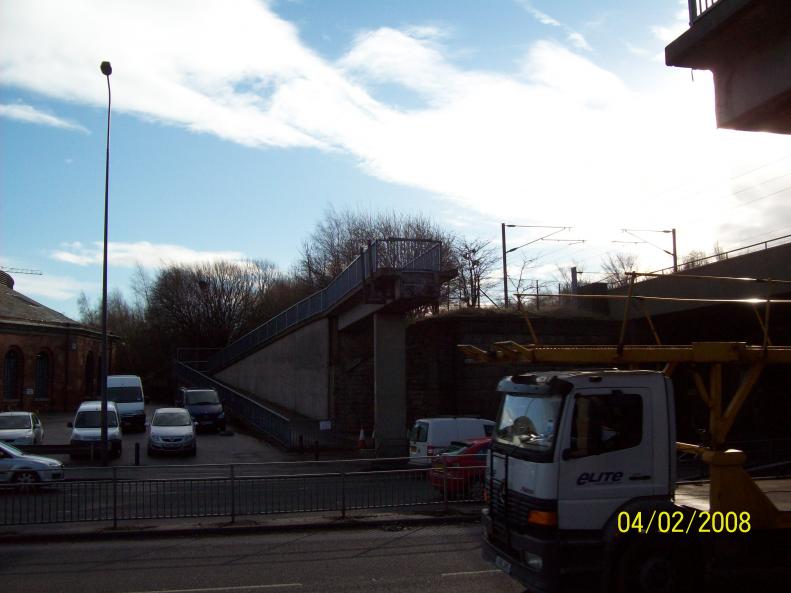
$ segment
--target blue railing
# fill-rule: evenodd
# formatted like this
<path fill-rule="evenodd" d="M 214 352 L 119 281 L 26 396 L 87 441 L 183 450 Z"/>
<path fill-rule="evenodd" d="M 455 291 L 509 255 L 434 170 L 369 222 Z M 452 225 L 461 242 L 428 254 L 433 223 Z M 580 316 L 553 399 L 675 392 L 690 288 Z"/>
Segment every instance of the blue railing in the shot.
<path fill-rule="evenodd" d="M 441 243 L 437 241 L 415 239 L 389 238 L 374 241 L 337 276 L 324 288 L 300 301 L 237 340 L 224 349 L 210 357 L 207 366 L 209 370 L 215 370 L 226 366 L 244 354 L 267 342 L 277 335 L 302 322 L 325 313 L 362 285 L 368 279 L 379 273 L 387 271 L 412 271 L 441 272 Z"/>
<path fill-rule="evenodd" d="M 291 424 L 289 419 L 259 402 L 237 391 L 182 362 L 176 361 L 175 365 L 176 375 L 195 386 L 202 387 L 210 387 L 216 390 L 225 410 L 274 440 L 282 446 L 287 448 L 292 446 Z"/>
<path fill-rule="evenodd" d="M 691 24 L 703 14 L 714 6 L 720 0 L 688 0 L 690 23 Z"/>

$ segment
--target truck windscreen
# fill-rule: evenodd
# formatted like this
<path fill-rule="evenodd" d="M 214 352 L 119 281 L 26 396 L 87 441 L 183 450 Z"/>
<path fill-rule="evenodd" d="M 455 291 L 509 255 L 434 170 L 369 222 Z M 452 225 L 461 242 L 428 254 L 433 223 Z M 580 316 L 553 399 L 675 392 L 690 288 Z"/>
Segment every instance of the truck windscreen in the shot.
<path fill-rule="evenodd" d="M 495 432 L 496 441 L 503 444 L 541 452 L 547 452 L 552 450 L 554 444 L 556 428 L 563 398 L 561 395 L 547 394 L 505 393 Z"/>

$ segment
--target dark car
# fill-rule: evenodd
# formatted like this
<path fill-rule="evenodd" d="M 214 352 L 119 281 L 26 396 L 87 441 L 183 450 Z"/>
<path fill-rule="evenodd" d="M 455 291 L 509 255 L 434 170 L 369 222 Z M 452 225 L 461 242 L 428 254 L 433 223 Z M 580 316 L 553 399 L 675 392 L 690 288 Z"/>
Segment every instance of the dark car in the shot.
<path fill-rule="evenodd" d="M 448 493 L 453 499 L 461 497 L 475 499 L 483 498 L 483 483 L 488 453 L 491 445 L 491 436 L 461 441 L 454 441 L 446 452 L 434 458 L 429 475 L 430 484 L 440 490 L 447 488 Z"/>
<path fill-rule="evenodd" d="M 216 390 L 211 388 L 190 389 L 182 388 L 178 392 L 176 398 L 176 406 L 186 408 L 199 429 L 225 430 L 226 424 L 225 416 L 223 408 Z"/>

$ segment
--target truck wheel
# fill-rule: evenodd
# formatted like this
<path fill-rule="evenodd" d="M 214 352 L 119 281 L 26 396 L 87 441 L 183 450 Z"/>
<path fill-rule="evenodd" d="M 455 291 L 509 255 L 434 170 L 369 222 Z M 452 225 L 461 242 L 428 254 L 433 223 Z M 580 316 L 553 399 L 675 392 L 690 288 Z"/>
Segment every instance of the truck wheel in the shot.
<path fill-rule="evenodd" d="M 646 536 L 630 539 L 622 543 L 619 554 L 615 560 L 615 581 L 612 591 L 619 593 L 679 593 L 695 590 L 699 575 L 700 565 L 697 561 L 694 547 L 683 541 L 673 541 L 671 536 L 665 534 L 666 539 L 660 540 Z"/>

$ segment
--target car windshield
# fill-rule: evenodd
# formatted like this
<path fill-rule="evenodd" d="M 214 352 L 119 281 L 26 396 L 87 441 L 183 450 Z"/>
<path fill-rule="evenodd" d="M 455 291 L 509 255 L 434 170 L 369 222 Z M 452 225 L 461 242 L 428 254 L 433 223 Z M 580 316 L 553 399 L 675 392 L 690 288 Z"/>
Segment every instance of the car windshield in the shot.
<path fill-rule="evenodd" d="M 122 387 L 108 387 L 107 391 L 108 399 L 111 401 L 118 403 L 124 403 L 143 402 L 143 396 L 141 388 L 137 386 L 124 386 Z"/>
<path fill-rule="evenodd" d="M 27 429 L 31 428 L 31 420 L 29 415 L 9 415 L 7 416 L 0 416 L 0 430 L 9 429 Z"/>
<path fill-rule="evenodd" d="M 417 422 L 413 427 L 410 436 L 410 441 L 415 442 L 426 442 L 427 438 L 428 428 L 428 424 L 424 422 Z"/>
<path fill-rule="evenodd" d="M 156 413 L 152 421 L 152 425 L 157 426 L 189 426 L 191 423 L 191 418 L 189 414 L 185 412 L 167 412 L 163 413 Z"/>
<path fill-rule="evenodd" d="M 99 410 L 79 411 L 74 422 L 74 428 L 101 428 L 101 413 Z M 108 427 L 117 427 L 118 423 L 116 414 L 113 410 L 108 410 Z"/>
<path fill-rule="evenodd" d="M 498 442 L 505 444 L 538 451 L 548 451 L 552 449 L 555 437 L 555 431 L 562 400 L 562 395 L 537 395 L 514 393 L 507 393 L 504 398 L 496 430 L 496 438 Z"/>
<path fill-rule="evenodd" d="M 191 391 L 186 393 L 186 404 L 191 405 L 214 404 L 219 404 L 219 399 L 215 390 L 206 390 L 204 391 Z"/>

